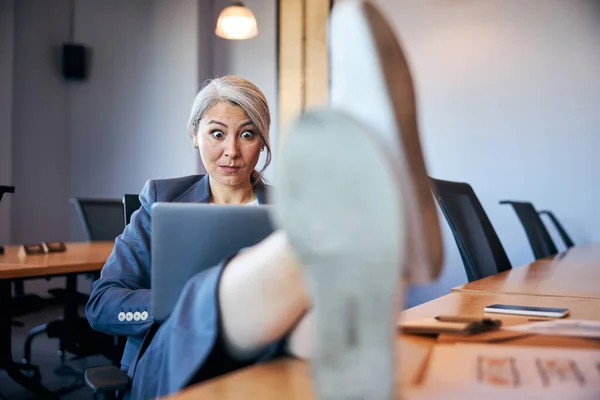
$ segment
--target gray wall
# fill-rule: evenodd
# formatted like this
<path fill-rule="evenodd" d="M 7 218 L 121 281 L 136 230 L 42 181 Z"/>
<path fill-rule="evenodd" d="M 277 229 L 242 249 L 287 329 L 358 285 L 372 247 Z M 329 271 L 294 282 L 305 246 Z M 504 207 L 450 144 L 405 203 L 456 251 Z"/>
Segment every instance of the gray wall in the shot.
<path fill-rule="evenodd" d="M 14 0 L 0 0 L 0 185 L 11 185 L 13 181 L 12 176 L 12 104 L 14 25 Z M 9 242 L 10 232 L 10 216 L 9 212 L 11 204 L 11 195 L 5 195 L 0 204 L 0 245 L 4 244 Z"/>
<path fill-rule="evenodd" d="M 71 196 L 119 196 L 125 191 L 138 191 L 146 178 L 189 174 L 200 170 L 198 158 L 190 149 L 184 126 L 193 96 L 201 82 L 214 75 L 237 74 L 253 80 L 265 91 L 274 113 L 272 136 L 276 137 L 276 3 L 256 0 L 245 2 L 257 14 L 260 36 L 240 43 L 214 37 L 214 20 L 226 2 L 170 1 L 77 1 L 76 38 L 94 48 L 90 82 L 75 84 L 62 83 L 54 63 L 53 47 L 67 39 L 66 0 L 54 0 L 51 7 L 42 0 L 11 2 L 2 1 L 0 55 L 10 54 L 10 4 L 14 4 L 14 70 L 3 56 L 0 65 L 0 113 L 13 113 L 12 136 L 6 134 L 11 120 L 0 118 L 0 151 L 12 140 L 12 180 L 21 194 L 32 200 L 14 202 L 10 242 L 82 237 L 77 225 L 68 230 L 71 209 L 65 200 Z M 383 0 L 379 1 L 402 39 L 415 76 L 424 148 L 431 176 L 472 183 L 515 266 L 534 259 L 521 227 L 512 211 L 496 203 L 502 198 L 525 199 L 556 212 L 578 244 L 600 241 L 600 205 L 593 201 L 600 193 L 593 177 L 600 171 L 600 160 L 595 156 L 600 145 L 598 105 L 600 101 L 600 8 L 594 0 L 527 0 L 450 1 L 446 0 Z M 444 294 L 466 280 L 458 252 L 445 222 L 442 218 L 447 258 L 443 277 L 435 285 L 411 290 L 409 305 Z M 11 90 L 11 72 L 14 97 L 5 97 Z M 11 174 L 2 167 L 0 177 Z"/>
<path fill-rule="evenodd" d="M 15 3 L 14 13 L 9 13 L 12 2 L 2 2 L 3 32 L 2 53 L 10 56 L 3 60 L 0 78 L 3 104 L 2 112 L 13 116 L 2 120 L 2 150 L 12 148 L 12 168 L 2 168 L 2 173 L 11 178 L 17 189 L 11 209 L 12 219 L 11 236 L 4 241 L 26 243 L 47 240 L 84 240 L 83 232 L 68 199 L 72 197 L 120 197 L 125 193 L 137 193 L 147 179 L 192 174 L 199 170 L 196 154 L 193 150 L 184 125 L 200 78 L 198 72 L 207 61 L 199 56 L 198 0 L 169 1 L 165 0 L 103 1 L 77 0 L 75 11 L 74 41 L 87 45 L 92 49 L 90 79 L 85 82 L 66 82 L 60 75 L 58 46 L 69 40 L 69 1 L 29 0 Z M 15 28 L 13 41 L 10 35 L 13 20 Z M 2 207 L 5 214 L 9 208 Z"/>
<path fill-rule="evenodd" d="M 33 243 L 48 240 L 66 240 L 68 236 L 68 226 L 65 222 L 68 214 L 69 180 L 69 104 L 68 93 L 60 75 L 58 46 L 68 39 L 68 0 L 60 0 L 49 2 L 42 0 L 15 1 L 14 27 L 13 136 L 12 175 L 16 189 L 11 208 L 11 240 L 16 243 Z"/>
<path fill-rule="evenodd" d="M 71 148 L 72 196 L 102 196 L 121 197 L 124 192 L 137 193 L 147 179 L 171 177 L 195 173 L 195 154 L 186 130 L 188 111 L 197 86 L 198 43 L 197 26 L 197 1 L 138 0 L 134 1 L 78 1 L 75 39 L 93 48 L 93 60 L 90 80 L 84 83 L 71 85 L 72 112 L 71 117 Z"/>
<path fill-rule="evenodd" d="M 521 226 L 512 210 L 497 203 L 500 199 L 531 200 L 536 206 L 554 210 L 576 242 L 580 244 L 600 241 L 600 205 L 596 200 L 600 194 L 596 176 L 599 172 L 600 126 L 600 3 L 592 0 L 490 0 L 486 1 L 397 0 L 380 2 L 402 39 L 412 68 L 417 90 L 421 131 L 430 174 L 435 177 L 471 183 L 498 233 L 513 264 L 517 267 L 534 259 Z M 456 246 L 442 217 L 447 258 L 444 274 L 440 281 L 430 287 L 413 290 L 409 301 L 413 304 L 447 293 L 450 289 L 466 280 Z"/>
<path fill-rule="evenodd" d="M 104 197 L 121 198 L 124 193 L 138 193 L 147 179 L 189 175 L 197 172 L 197 157 L 186 131 L 186 122 L 199 80 L 198 67 L 202 61 L 198 56 L 198 9 L 196 0 L 170 1 L 166 0 L 106 1 L 79 1 L 77 6 L 75 38 L 93 49 L 91 76 L 87 82 L 70 85 L 72 112 L 70 122 L 72 135 L 71 142 L 71 197 Z M 79 226 L 75 217 L 74 233 Z M 106 29 L 109 20 L 111 29 Z M 71 239 L 82 239 L 73 235 Z"/>

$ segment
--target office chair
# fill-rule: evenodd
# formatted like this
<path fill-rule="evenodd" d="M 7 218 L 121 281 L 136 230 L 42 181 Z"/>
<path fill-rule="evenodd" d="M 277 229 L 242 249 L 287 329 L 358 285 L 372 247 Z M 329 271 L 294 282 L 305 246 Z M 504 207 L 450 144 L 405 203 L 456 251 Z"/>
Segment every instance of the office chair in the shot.
<path fill-rule="evenodd" d="M 551 237 L 539 215 L 532 203 L 519 201 L 501 200 L 499 204 L 511 205 L 516 213 L 524 229 L 536 260 L 557 254 L 558 251 Z"/>
<path fill-rule="evenodd" d="M 120 360 L 119 346 L 115 337 L 93 330 L 85 318 L 78 315 L 78 304 L 87 302 L 88 296 L 76 291 L 77 280 L 77 274 L 66 275 L 67 283 L 66 289 L 52 289 L 48 291 L 65 304 L 65 312 L 63 318 L 43 324 L 30 330 L 25 341 L 23 362 L 30 362 L 32 339 L 45 332 L 50 338 L 59 338 L 59 358 L 64 362 L 65 353 L 72 353 L 76 359 L 98 354 L 104 355 L 117 365 Z M 82 220 L 85 230 L 90 241 L 113 240 L 122 233 L 125 225 L 123 216 L 124 214 L 122 202 L 118 200 L 76 199 L 71 200 Z"/>
<path fill-rule="evenodd" d="M 122 201 L 116 200 L 72 198 L 71 202 L 75 207 L 83 224 L 85 230 L 90 241 L 104 241 L 113 240 L 122 233 L 125 226 L 123 219 L 124 211 L 124 206 Z"/>
<path fill-rule="evenodd" d="M 124 390 L 128 387 L 129 379 L 126 373 L 122 371 L 115 365 L 108 366 L 92 367 L 85 370 L 85 381 L 92 391 L 95 399 L 105 399 L 107 400 L 116 398 L 116 392 Z M 125 194 L 123 198 L 125 226 L 129 224 L 133 213 L 141 207 L 138 194 Z M 119 337 L 119 348 L 122 354 L 126 341 L 126 337 Z"/>
<path fill-rule="evenodd" d="M 25 298 L 24 287 L 22 280 L 13 280 L 14 293 L 15 297 Z M 0 186 L 0 203 L 5 193 L 15 193 L 15 186 Z M 11 316 L 19 316 L 27 314 L 29 312 L 25 311 L 30 307 L 25 306 L 26 300 L 21 304 L 22 310 L 16 311 L 11 312 Z M 4 254 L 4 246 L 0 244 L 0 255 Z M 37 296 L 29 295 L 33 299 L 35 296 L 35 303 L 39 299 L 41 302 L 41 297 Z M 16 321 L 12 321 L 13 325 L 22 326 L 22 323 Z M 32 309 L 36 309 L 38 307 L 31 307 Z"/>
<path fill-rule="evenodd" d="M 13 186 L 0 186 L 0 202 L 2 199 L 4 194 L 7 193 L 14 193 L 15 191 L 15 187 Z"/>
<path fill-rule="evenodd" d="M 22 316 L 40 311 L 44 308 L 44 301 L 39 295 L 23 294 L 22 281 L 18 280 L 21 284 L 20 289 L 18 285 L 15 288 L 15 295 L 10 298 L 11 306 L 9 311 L 12 325 L 22 326 L 23 324 L 17 321 L 14 321 L 14 319 Z M 39 367 L 27 362 L 21 364 L 17 364 L 18 369 L 32 372 L 34 380 L 40 380 L 41 376 L 39 371 Z M 5 193 L 15 193 L 15 186 L 0 186 L 0 203 Z M 0 245 L 0 254 L 4 254 L 4 247 Z"/>
<path fill-rule="evenodd" d="M 503 247 L 489 219 L 471 186 L 465 183 L 447 181 L 431 178 L 431 185 L 432 191 L 450 227 L 459 250 L 469 282 L 476 280 L 508 270 L 512 267 Z"/>
<path fill-rule="evenodd" d="M 553 213 L 552 211 L 548 210 L 542 210 L 537 212 L 540 216 L 545 215 L 549 218 L 555 227 L 564 243 L 567 249 L 573 247 L 574 243 L 562 225 Z"/>
<path fill-rule="evenodd" d="M 13 303 L 10 312 L 12 318 L 18 317 L 39 311 L 44 307 L 44 300 L 39 296 L 24 293 L 23 280 L 13 280 L 14 292 L 14 296 L 12 300 Z M 15 193 L 15 186 L 0 186 L 0 203 L 5 193 Z M 12 324 L 16 326 L 23 326 L 23 324 L 17 321 L 12 321 Z M 0 245 L 0 254 L 4 254 L 4 247 Z"/>
<path fill-rule="evenodd" d="M 141 207 L 141 203 L 139 200 L 139 195 L 135 194 L 125 194 L 123 198 L 125 225 L 129 225 L 132 214 Z"/>

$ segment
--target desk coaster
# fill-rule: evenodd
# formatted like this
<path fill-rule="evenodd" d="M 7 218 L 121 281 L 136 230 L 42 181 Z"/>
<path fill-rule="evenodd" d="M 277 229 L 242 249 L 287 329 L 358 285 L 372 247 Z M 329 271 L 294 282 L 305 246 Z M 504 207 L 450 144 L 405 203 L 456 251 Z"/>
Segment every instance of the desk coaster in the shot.
<path fill-rule="evenodd" d="M 42 244 L 25 244 L 20 246 L 18 253 L 19 256 L 45 254 L 46 252 Z"/>
<path fill-rule="evenodd" d="M 42 242 L 42 246 L 43 246 L 46 253 L 58 252 L 62 252 L 66 251 L 66 246 L 64 242 L 55 241 L 53 242 Z"/>

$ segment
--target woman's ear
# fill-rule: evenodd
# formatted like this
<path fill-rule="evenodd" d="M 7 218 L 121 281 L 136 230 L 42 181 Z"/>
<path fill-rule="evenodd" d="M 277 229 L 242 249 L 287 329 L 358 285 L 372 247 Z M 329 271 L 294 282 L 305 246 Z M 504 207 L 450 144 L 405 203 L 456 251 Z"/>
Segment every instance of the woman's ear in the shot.
<path fill-rule="evenodd" d="M 193 145 L 195 149 L 199 148 L 198 137 L 197 138 L 197 133 L 194 133 L 193 140 Z"/>

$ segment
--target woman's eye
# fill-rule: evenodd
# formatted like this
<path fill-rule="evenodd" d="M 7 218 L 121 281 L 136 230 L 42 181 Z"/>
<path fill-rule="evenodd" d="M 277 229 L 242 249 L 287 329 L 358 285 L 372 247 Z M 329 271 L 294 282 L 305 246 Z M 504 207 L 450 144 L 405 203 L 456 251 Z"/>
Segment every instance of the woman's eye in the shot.
<path fill-rule="evenodd" d="M 211 134 L 214 138 L 219 139 L 224 137 L 224 135 L 222 131 L 216 130 L 214 131 L 212 131 Z"/>
<path fill-rule="evenodd" d="M 244 139 L 252 139 L 254 136 L 254 132 L 250 131 L 246 131 L 242 133 L 241 136 Z"/>

